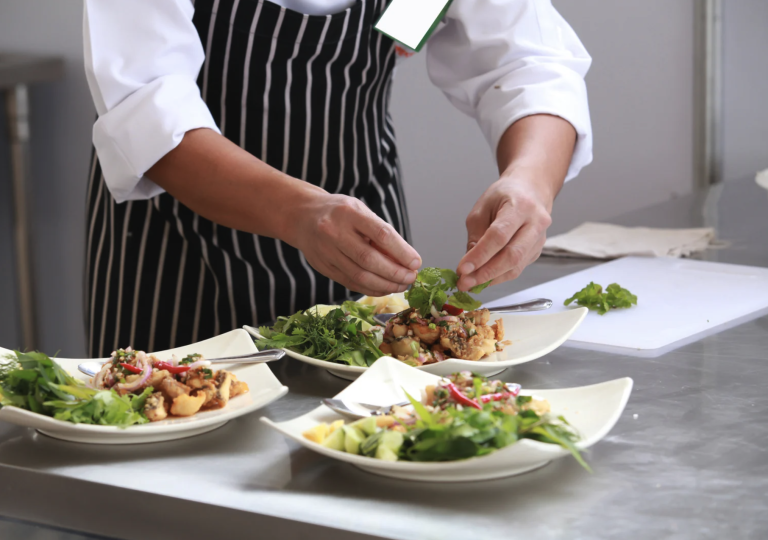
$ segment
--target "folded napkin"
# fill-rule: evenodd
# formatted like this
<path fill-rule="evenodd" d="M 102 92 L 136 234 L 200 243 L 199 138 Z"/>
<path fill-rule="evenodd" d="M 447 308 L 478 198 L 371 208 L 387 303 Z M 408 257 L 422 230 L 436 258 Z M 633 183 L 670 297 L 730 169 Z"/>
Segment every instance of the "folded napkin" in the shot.
<path fill-rule="evenodd" d="M 570 257 L 583 257 L 601 259 L 609 259 L 632 255 L 639 256 L 658 256 L 683 257 L 706 249 L 715 242 L 714 228 L 674 229 L 661 229 L 641 227 L 630 228 L 610 224 L 587 222 L 566 233 L 548 238 L 542 251 L 543 255 Z"/>
<path fill-rule="evenodd" d="M 768 189 L 768 169 L 766 169 L 756 174 L 756 183 L 762 187 L 766 189 Z"/>

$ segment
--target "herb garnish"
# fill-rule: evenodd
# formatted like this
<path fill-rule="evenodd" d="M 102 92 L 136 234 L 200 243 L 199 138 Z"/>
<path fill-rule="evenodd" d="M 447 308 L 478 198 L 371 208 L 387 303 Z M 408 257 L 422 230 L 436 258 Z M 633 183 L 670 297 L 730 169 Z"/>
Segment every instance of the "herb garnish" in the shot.
<path fill-rule="evenodd" d="M 405 294 L 411 308 L 418 310 L 423 318 L 429 316 L 433 305 L 440 311 L 446 303 L 469 312 L 478 308 L 483 305 L 469 294 L 477 294 L 490 285 L 491 281 L 475 286 L 469 292 L 457 291 L 449 296 L 449 292 L 457 289 L 458 276 L 453 270 L 428 267 L 421 270 L 417 275 L 416 280 Z"/>
<path fill-rule="evenodd" d="M 0 360 L 0 406 L 14 406 L 61 420 L 76 423 L 110 425 L 124 428 L 134 424 L 142 424 L 148 421 L 142 411 L 146 398 L 154 391 L 150 386 L 142 394 L 121 396 L 115 390 L 97 390 L 89 387 L 73 377 L 46 355 L 38 352 L 24 353 L 16 351 L 15 354 Z"/>
<path fill-rule="evenodd" d="M 597 310 L 598 314 L 603 315 L 611 309 L 623 308 L 627 308 L 637 304 L 637 296 L 632 294 L 626 289 L 621 288 L 616 282 L 607 287 L 605 293 L 600 285 L 590 282 L 587 286 L 565 301 L 564 305 L 568 306 L 574 301 L 579 305 L 593 310 Z"/>
<path fill-rule="evenodd" d="M 296 352 L 322 360 L 364 367 L 372 365 L 376 360 L 384 355 L 378 348 L 382 338 L 381 331 L 363 330 L 363 323 L 376 324 L 372 317 L 374 306 L 364 306 L 351 301 L 343 302 L 341 308 L 333 309 L 321 316 L 317 307 L 297 313 L 289 317 L 280 317 L 272 328 L 260 326 L 259 331 L 264 338 L 255 342 L 260 349 L 273 348 L 288 348 Z"/>

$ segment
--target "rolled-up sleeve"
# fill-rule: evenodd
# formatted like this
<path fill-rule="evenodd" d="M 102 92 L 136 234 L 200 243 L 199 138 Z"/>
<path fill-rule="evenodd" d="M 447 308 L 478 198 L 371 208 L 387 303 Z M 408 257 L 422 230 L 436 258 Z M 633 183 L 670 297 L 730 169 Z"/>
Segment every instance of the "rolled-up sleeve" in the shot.
<path fill-rule="evenodd" d="M 145 172 L 179 144 L 187 131 L 198 128 L 218 129 L 200 93 L 196 81 L 204 60 L 204 50 L 192 21 L 194 10 L 191 0 L 86 0 L 84 12 L 84 51 L 86 76 L 98 114 L 93 130 L 93 142 L 98 155 L 106 184 L 117 202 L 151 198 L 164 191 L 145 176 Z"/>
<path fill-rule="evenodd" d="M 577 134 L 577 140 L 566 180 L 575 177 L 581 169 L 592 161 L 592 133 L 586 87 L 584 78 L 591 64 L 591 58 L 573 30 L 554 8 L 549 0 L 455 0 L 447 14 L 446 24 L 429 40 L 427 55 L 428 70 L 431 79 L 457 108 L 475 118 L 494 152 L 507 128 L 521 118 L 536 114 L 549 114 L 559 116 L 571 123 Z"/>

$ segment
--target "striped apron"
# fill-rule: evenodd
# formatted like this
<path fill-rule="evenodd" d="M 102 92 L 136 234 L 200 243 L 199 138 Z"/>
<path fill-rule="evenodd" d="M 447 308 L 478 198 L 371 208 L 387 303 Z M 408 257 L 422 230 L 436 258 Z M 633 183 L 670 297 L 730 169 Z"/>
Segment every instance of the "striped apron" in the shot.
<path fill-rule="evenodd" d="M 393 41 L 372 29 L 387 0 L 360 0 L 345 11 L 330 16 L 307 16 L 264 0 L 196 0 L 194 21 L 207 55 L 198 82 L 202 95 L 224 136 L 277 169 L 335 193 L 357 197 L 408 240 L 409 227 L 400 179 L 393 127 L 388 107 L 396 55 Z M 247 324 L 260 325 L 319 303 L 333 303 L 350 297 L 353 293 L 314 270 L 299 251 L 281 241 L 227 228 L 201 217 L 166 193 L 149 200 L 116 204 L 105 184 L 95 152 L 87 193 L 87 236 L 85 286 L 85 312 L 90 357 L 105 357 L 118 346 L 157 351 L 198 341 Z"/>

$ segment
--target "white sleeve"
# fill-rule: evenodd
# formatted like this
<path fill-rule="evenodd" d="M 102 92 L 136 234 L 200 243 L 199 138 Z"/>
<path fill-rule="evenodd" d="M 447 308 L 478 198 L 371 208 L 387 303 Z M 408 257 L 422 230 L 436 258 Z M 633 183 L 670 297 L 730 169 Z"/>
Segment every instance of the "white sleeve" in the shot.
<path fill-rule="evenodd" d="M 430 78 L 457 108 L 475 118 L 495 154 L 500 139 L 510 125 L 526 116 L 545 113 L 561 117 L 570 122 L 577 132 L 577 142 L 566 180 L 573 178 L 592 160 L 592 132 L 584 77 L 591 64 L 591 58 L 572 29 L 551 4 L 550 0 L 454 0 L 447 14 L 446 24 L 428 41 L 427 60 Z"/>
<path fill-rule="evenodd" d="M 151 198 L 164 191 L 144 176 L 145 172 L 179 144 L 187 131 L 198 128 L 218 129 L 197 87 L 196 80 L 204 60 L 204 50 L 192 21 L 194 8 L 190 0 L 85 0 L 83 35 L 86 76 L 98 114 L 93 130 L 93 142 L 98 155 L 106 184 L 117 202 Z"/>

